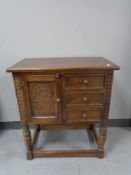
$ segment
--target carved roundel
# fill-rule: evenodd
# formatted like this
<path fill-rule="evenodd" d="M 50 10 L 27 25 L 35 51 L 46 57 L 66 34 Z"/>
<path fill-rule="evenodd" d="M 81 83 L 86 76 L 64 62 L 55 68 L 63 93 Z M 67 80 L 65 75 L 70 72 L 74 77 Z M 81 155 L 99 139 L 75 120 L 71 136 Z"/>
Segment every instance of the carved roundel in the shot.
<path fill-rule="evenodd" d="M 33 115 L 52 115 L 56 114 L 57 110 L 56 103 L 56 90 L 55 83 L 53 82 L 45 82 L 47 83 L 41 82 L 38 83 L 32 82 L 30 83 L 29 84 L 29 90 L 30 98 L 31 108 Z"/>

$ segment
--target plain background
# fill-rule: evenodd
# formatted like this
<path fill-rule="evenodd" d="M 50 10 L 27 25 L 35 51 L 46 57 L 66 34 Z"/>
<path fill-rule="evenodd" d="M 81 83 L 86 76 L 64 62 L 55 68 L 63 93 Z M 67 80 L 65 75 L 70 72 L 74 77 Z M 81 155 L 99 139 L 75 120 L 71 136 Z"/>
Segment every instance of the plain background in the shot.
<path fill-rule="evenodd" d="M 25 57 L 41 57 L 86 56 L 103 56 L 117 64 L 121 67 L 121 71 L 115 71 L 110 113 L 110 118 L 116 119 L 123 118 L 130 118 L 131 116 L 131 61 L 131 0 L 27 0 L 0 0 L 0 121 L 15 121 L 19 120 L 18 111 L 14 89 L 11 75 L 6 73 L 6 68 L 10 66 Z"/>

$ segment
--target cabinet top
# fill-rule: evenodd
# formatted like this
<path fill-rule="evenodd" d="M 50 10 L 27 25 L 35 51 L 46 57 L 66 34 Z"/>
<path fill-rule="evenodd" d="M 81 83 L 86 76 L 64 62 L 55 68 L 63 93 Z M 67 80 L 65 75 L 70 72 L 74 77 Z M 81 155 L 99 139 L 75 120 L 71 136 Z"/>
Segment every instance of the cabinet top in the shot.
<path fill-rule="evenodd" d="M 35 72 L 39 71 L 52 70 L 63 70 L 83 69 L 102 69 L 106 70 L 109 69 L 118 70 L 119 68 L 120 67 L 110 61 L 102 57 L 61 57 L 58 58 L 27 58 L 23 59 L 14 65 L 8 68 L 7 71 L 8 72 L 31 72 L 35 71 Z"/>

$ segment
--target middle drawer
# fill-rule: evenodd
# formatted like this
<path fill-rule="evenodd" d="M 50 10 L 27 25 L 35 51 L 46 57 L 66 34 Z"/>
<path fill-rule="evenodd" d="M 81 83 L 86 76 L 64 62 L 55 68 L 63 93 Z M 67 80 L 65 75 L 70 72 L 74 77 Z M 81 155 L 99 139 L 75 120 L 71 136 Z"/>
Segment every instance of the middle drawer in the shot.
<path fill-rule="evenodd" d="M 83 105 L 81 106 L 89 105 L 89 106 L 91 105 L 99 107 L 100 105 L 100 107 L 104 106 L 105 97 L 104 93 L 83 93 L 79 94 L 65 94 L 65 102 L 67 107 L 77 105 Z"/>

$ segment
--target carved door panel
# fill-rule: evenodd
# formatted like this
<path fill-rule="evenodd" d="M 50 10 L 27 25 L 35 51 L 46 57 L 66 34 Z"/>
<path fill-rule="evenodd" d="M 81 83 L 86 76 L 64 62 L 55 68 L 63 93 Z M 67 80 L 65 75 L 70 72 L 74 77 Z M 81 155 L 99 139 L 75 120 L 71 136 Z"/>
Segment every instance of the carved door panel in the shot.
<path fill-rule="evenodd" d="M 28 120 L 36 122 L 39 121 L 43 121 L 46 123 L 54 122 L 58 122 L 62 120 L 61 101 L 61 80 L 59 77 L 55 77 L 55 75 L 26 75 L 22 77 L 25 83 L 25 88 L 24 92 L 25 100 L 27 115 Z"/>

